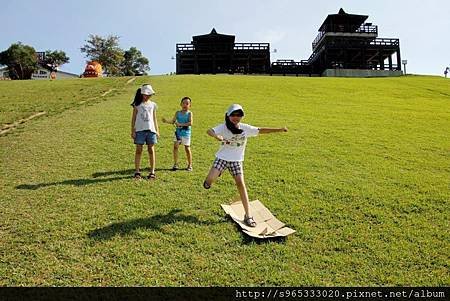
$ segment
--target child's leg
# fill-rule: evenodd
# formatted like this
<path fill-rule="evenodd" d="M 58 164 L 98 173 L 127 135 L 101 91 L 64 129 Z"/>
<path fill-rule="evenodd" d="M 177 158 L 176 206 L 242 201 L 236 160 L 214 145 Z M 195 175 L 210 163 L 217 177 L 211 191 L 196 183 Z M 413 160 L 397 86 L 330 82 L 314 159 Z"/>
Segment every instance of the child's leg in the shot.
<path fill-rule="evenodd" d="M 155 172 L 155 165 L 156 161 L 155 156 L 154 144 L 149 144 L 148 147 L 149 158 L 150 164 L 150 174 L 154 174 Z"/>
<path fill-rule="evenodd" d="M 192 153 L 189 145 L 185 145 L 185 150 L 187 158 L 188 163 L 188 167 L 192 167 Z"/>
<path fill-rule="evenodd" d="M 222 172 L 214 167 L 212 167 L 209 172 L 204 182 L 204 187 L 205 189 L 209 189 L 214 181 L 218 178 L 221 173 Z"/>
<path fill-rule="evenodd" d="M 177 165 L 178 163 L 178 154 L 179 142 L 175 141 L 177 142 L 174 142 L 173 151 L 174 165 Z"/>
<path fill-rule="evenodd" d="M 239 174 L 239 175 L 234 176 L 235 182 L 237 186 L 243 205 L 245 213 L 247 217 L 250 217 L 249 202 L 248 194 L 245 183 L 243 174 Z"/>
<path fill-rule="evenodd" d="M 143 148 L 143 145 L 136 144 L 135 159 L 135 171 L 136 173 L 140 172 L 140 165 Z"/>

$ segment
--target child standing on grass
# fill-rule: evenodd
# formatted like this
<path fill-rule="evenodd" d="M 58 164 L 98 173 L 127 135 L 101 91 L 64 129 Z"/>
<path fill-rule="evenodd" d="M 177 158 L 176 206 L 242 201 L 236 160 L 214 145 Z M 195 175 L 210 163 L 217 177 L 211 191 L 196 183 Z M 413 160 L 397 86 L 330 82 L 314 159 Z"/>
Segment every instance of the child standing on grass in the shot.
<path fill-rule="evenodd" d="M 163 122 L 176 125 L 176 129 L 174 133 L 174 141 L 173 152 L 174 164 L 172 170 L 174 171 L 179 169 L 178 164 L 178 149 L 181 144 L 184 145 L 187 159 L 188 162 L 187 167 L 187 171 L 192 171 L 192 154 L 190 146 L 191 138 L 191 127 L 193 123 L 193 113 L 189 110 L 191 106 L 191 101 L 190 97 L 183 97 L 181 100 L 180 105 L 182 109 L 180 111 L 176 111 L 174 117 L 170 120 L 163 118 Z"/>
<path fill-rule="evenodd" d="M 216 154 L 216 158 L 203 184 L 205 189 L 209 189 L 214 181 L 220 176 L 224 169 L 228 169 L 234 178 L 237 187 L 245 210 L 244 223 L 248 226 L 255 227 L 256 223 L 251 214 L 249 208 L 249 200 L 243 173 L 243 165 L 245 149 L 248 137 L 252 137 L 256 136 L 260 133 L 285 132 L 289 131 L 286 127 L 282 128 L 259 128 L 246 124 L 240 122 L 244 114 L 243 108 L 238 104 L 234 104 L 230 106 L 225 115 L 225 123 L 219 125 L 208 130 L 207 134 L 221 142 L 221 146 Z"/>
<path fill-rule="evenodd" d="M 131 136 L 136 145 L 135 158 L 135 168 L 134 179 L 141 179 L 140 166 L 142 153 L 144 144 L 147 144 L 148 154 L 149 152 L 150 172 L 147 179 L 156 179 L 155 170 L 155 153 L 154 146 L 157 142 L 157 137 L 159 137 L 159 130 L 156 116 L 157 104 L 150 99 L 155 93 L 150 84 L 145 84 L 137 90 L 132 104 L 133 108 L 131 123 Z"/>

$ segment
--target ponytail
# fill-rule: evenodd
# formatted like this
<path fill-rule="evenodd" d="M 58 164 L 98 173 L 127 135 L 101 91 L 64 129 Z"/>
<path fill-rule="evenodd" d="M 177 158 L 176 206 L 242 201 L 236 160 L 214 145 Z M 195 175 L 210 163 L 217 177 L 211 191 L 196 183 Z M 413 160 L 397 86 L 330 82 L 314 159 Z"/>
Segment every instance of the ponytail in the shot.
<path fill-rule="evenodd" d="M 141 88 L 138 88 L 135 95 L 133 102 L 132 101 L 131 106 L 135 107 L 138 106 L 142 103 L 142 99 Z"/>
<path fill-rule="evenodd" d="M 225 119 L 226 127 L 234 134 L 242 134 L 243 130 L 236 127 L 236 125 L 230 121 L 230 120 L 226 113 L 225 115 Z"/>

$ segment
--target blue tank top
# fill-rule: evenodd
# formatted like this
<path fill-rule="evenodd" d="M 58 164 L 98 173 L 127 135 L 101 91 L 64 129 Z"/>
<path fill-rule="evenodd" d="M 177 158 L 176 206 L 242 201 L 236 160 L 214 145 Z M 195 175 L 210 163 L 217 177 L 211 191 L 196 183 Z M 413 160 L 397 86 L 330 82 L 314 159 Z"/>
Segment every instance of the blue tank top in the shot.
<path fill-rule="evenodd" d="M 189 122 L 189 118 L 191 113 L 189 111 L 185 114 L 181 114 L 183 113 L 181 111 L 177 111 L 176 116 L 176 121 L 179 123 L 185 123 Z M 177 130 L 177 135 L 183 137 L 190 137 L 191 133 L 191 126 L 186 126 L 184 127 L 177 127 L 176 132 Z"/>

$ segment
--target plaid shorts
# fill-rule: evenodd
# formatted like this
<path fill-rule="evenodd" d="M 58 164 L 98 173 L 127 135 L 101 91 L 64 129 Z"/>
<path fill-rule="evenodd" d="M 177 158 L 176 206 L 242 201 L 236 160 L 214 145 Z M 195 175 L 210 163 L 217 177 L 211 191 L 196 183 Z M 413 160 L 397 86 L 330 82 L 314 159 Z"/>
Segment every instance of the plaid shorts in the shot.
<path fill-rule="evenodd" d="M 213 167 L 218 170 L 219 170 L 222 174 L 223 170 L 228 169 L 230 172 L 232 176 L 237 176 L 243 174 L 242 162 L 238 161 L 228 161 L 217 158 L 216 158 L 213 164 Z"/>

